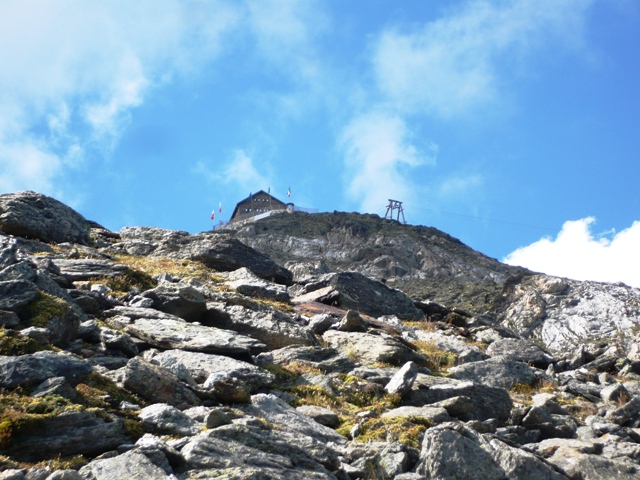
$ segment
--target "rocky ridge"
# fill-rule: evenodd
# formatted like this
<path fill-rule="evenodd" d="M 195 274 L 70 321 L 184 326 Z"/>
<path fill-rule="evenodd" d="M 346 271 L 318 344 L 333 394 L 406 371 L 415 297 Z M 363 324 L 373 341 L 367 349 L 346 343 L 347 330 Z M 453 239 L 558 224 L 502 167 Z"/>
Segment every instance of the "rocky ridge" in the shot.
<path fill-rule="evenodd" d="M 351 271 L 333 264 L 330 257 L 272 257 L 236 241 L 244 236 L 232 232 L 196 234 L 138 227 L 112 233 L 48 197 L 28 191 L 0 197 L 0 479 L 185 479 L 208 478 L 241 479 L 563 479 L 640 478 L 640 362 L 637 356 L 638 291 L 625 286 L 574 282 L 512 269 L 486 258 L 434 229 L 428 230 L 441 246 L 421 248 L 432 257 L 411 278 L 448 275 L 463 286 L 490 281 L 499 294 L 475 310 L 466 305 L 436 303 L 431 297 L 412 297 L 377 280 L 364 263 Z M 38 205 L 45 205 L 51 222 L 65 226 L 60 237 L 42 242 L 49 224 L 37 221 L 43 210 Z M 352 253 L 345 237 L 344 267 Z"/>

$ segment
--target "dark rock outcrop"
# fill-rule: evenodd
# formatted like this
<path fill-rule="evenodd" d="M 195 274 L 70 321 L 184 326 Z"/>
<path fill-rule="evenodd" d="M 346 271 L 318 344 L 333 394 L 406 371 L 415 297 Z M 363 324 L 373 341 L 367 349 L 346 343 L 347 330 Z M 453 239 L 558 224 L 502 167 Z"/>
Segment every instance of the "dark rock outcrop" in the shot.
<path fill-rule="evenodd" d="M 140 255 L 163 256 L 171 258 L 197 260 L 209 267 L 223 271 L 233 271 L 245 266 L 261 278 L 272 280 L 278 283 L 288 285 L 292 283 L 292 274 L 265 255 L 235 239 L 220 235 L 205 233 L 191 235 L 186 232 L 144 227 L 125 227 L 119 232 L 123 243 L 113 246 L 133 255 Z"/>
<path fill-rule="evenodd" d="M 305 285 L 297 295 L 304 295 L 322 289 L 330 288 L 338 293 L 332 297 L 333 304 L 341 308 L 359 311 L 373 317 L 379 317 L 385 315 L 393 315 L 406 320 L 417 320 L 423 318 L 423 313 L 415 307 L 412 300 L 402 292 L 391 288 L 381 282 L 373 280 L 357 272 L 344 272 L 328 274 L 311 283 Z"/>

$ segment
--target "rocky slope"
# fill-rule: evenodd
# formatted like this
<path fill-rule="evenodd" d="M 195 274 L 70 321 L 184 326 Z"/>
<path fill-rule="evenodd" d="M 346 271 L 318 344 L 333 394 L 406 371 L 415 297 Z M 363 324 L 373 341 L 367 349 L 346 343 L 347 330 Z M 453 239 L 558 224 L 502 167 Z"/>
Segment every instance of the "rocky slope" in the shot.
<path fill-rule="evenodd" d="M 110 232 L 53 199 L 31 192 L 0 196 L 0 478 L 7 479 L 344 479 L 640 479 L 640 362 L 637 356 L 638 291 L 625 286 L 574 282 L 510 268 L 471 250 L 438 230 L 403 226 L 372 217 L 340 213 L 316 216 L 317 224 L 291 215 L 243 226 L 237 231 L 196 234 L 139 227 Z M 422 280 L 434 291 L 442 284 L 441 298 L 424 290 L 418 298 L 388 286 Z"/>
<path fill-rule="evenodd" d="M 631 354 L 634 359 L 638 348 L 635 334 L 640 322 L 640 291 L 621 284 L 615 285 L 592 282 L 579 282 L 536 274 L 525 269 L 506 265 L 473 250 L 456 239 L 434 228 L 406 225 L 372 215 L 338 213 L 313 215 L 297 212 L 293 214 L 280 213 L 259 221 L 227 226 L 223 234 L 236 238 L 290 268 L 298 278 L 308 281 L 311 277 L 328 272 L 356 271 L 401 290 L 416 300 L 436 302 L 463 310 L 475 315 L 484 314 L 521 335 L 559 353 L 586 343 L 596 343 L 603 339 L 616 340 L 621 354 Z"/>

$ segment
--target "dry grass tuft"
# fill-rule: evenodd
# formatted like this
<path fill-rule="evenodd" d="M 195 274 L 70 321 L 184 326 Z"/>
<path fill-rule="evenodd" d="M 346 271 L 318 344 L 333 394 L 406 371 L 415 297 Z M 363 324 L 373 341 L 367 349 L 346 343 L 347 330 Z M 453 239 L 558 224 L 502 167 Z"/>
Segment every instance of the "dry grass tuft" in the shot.
<path fill-rule="evenodd" d="M 426 367 L 435 372 L 445 371 L 449 368 L 455 366 L 457 359 L 457 353 L 446 351 L 441 349 L 432 341 L 423 341 L 419 340 L 411 343 L 416 347 L 417 351 L 427 358 L 427 362 Z"/>

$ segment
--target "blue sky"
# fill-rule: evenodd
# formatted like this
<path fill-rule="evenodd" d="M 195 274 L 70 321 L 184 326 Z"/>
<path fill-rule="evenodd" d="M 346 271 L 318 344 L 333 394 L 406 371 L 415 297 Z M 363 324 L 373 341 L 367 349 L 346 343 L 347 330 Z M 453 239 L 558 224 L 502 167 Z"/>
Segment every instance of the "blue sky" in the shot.
<path fill-rule="evenodd" d="M 147 225 L 197 232 L 211 228 L 210 213 L 222 201 L 223 211 L 215 220 L 227 220 L 237 201 L 263 188 L 283 200 L 290 186 L 293 200 L 299 207 L 384 214 L 389 197 L 403 201 L 408 223 L 436 226 L 489 256 L 570 278 L 618 281 L 640 287 L 640 158 L 640 4 L 634 0 L 389 1 L 367 0 L 154 1 L 148 0 L 107 2 L 4 0 L 0 10 L 0 193 L 29 189 L 52 195 L 114 231 L 126 225 Z"/>

